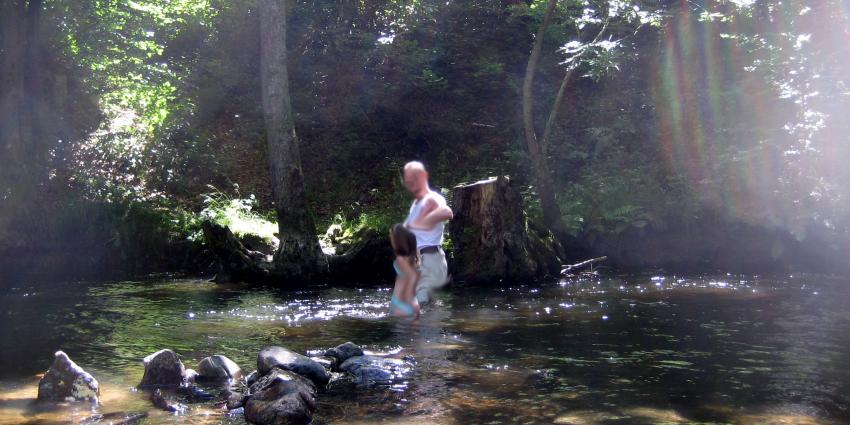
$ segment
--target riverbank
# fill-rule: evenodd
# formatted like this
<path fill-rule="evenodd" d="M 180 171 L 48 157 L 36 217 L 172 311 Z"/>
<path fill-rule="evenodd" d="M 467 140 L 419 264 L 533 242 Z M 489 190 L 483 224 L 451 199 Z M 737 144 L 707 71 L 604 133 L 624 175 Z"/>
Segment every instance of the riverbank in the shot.
<path fill-rule="evenodd" d="M 603 265 L 616 272 L 630 272 L 652 270 L 690 274 L 718 272 L 766 274 L 795 272 L 804 273 L 850 274 L 850 242 L 814 226 L 802 236 L 796 235 L 781 227 L 770 227 L 737 222 L 708 215 L 689 221 L 672 218 L 663 225 L 657 224 L 627 229 L 619 233 L 583 234 L 571 239 L 565 247 L 567 259 L 564 263 L 602 256 L 609 257 Z M 10 238 L 0 245 L 0 287 L 20 278 L 41 281 L 66 280 L 117 280 L 142 277 L 153 274 L 213 277 L 218 269 L 215 258 L 200 241 L 182 240 L 152 231 L 137 239 L 125 229 L 128 223 L 107 221 L 95 228 L 87 228 L 86 221 L 61 230 L 69 237 L 33 238 L 24 242 Z M 388 244 L 383 234 L 377 231 L 360 233 L 369 240 L 347 241 L 349 246 L 360 243 L 366 247 L 369 260 L 346 266 L 344 275 L 350 277 L 351 283 L 367 283 L 391 277 L 390 268 L 382 266 L 389 263 L 389 251 L 380 247 Z M 450 268 L 454 254 L 450 246 L 447 251 Z M 250 246 L 257 246 L 252 239 Z"/>

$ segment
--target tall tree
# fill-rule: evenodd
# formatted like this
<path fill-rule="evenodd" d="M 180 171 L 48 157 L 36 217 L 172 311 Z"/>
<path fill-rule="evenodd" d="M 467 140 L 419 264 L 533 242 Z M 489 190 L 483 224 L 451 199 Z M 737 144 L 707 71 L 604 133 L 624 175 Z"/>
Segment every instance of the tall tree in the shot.
<path fill-rule="evenodd" d="M 532 168 L 536 174 L 537 191 L 539 197 L 545 225 L 558 236 L 563 236 L 565 228 L 553 186 L 550 173 L 545 158 L 545 154 L 542 150 L 535 131 L 533 108 L 534 103 L 533 94 L 533 85 L 537 66 L 540 61 L 544 37 L 557 4 L 557 0 L 548 0 L 543 21 L 536 35 L 526 69 L 522 92 L 522 107 L 525 138 L 529 155 L 532 161 Z"/>
<path fill-rule="evenodd" d="M 533 89 L 536 70 L 541 58 L 545 35 L 553 19 L 557 8 L 558 0 L 548 0 L 541 25 L 536 35 L 525 73 L 522 96 L 523 121 L 526 143 L 536 177 L 538 193 L 545 223 L 556 236 L 565 236 L 565 227 L 553 184 L 546 156 L 560 108 L 565 98 L 565 93 L 574 80 L 575 73 L 581 68 L 583 75 L 597 80 L 613 69 L 617 68 L 616 60 L 621 51 L 620 46 L 625 39 L 633 35 L 645 24 L 657 25 L 660 21 L 660 11 L 642 11 L 641 3 L 651 6 L 653 2 L 629 2 L 605 0 L 584 3 L 580 15 L 568 16 L 566 22 L 575 38 L 562 46 L 559 50 L 566 58 L 562 63 L 566 68 L 557 93 L 551 105 L 542 136 L 539 141 L 535 130 Z M 618 29 L 612 33 L 608 31 L 613 20 Z"/>
<path fill-rule="evenodd" d="M 40 56 L 39 23 L 42 4 L 40 0 L 7 0 L 0 3 L 0 201 L 11 207 L 3 209 L 0 219 L 0 239 L 2 239 L 9 221 L 22 211 L 25 204 L 32 196 L 38 180 L 44 153 L 44 141 L 39 132 L 40 126 L 36 123 L 41 103 L 39 88 L 41 71 L 36 63 Z"/>
<path fill-rule="evenodd" d="M 27 163 L 23 156 L 25 133 L 24 105 L 26 82 L 25 83 L 26 47 L 25 34 L 27 33 L 25 1 L 2 1 L 0 5 L 0 124 L 0 152 L 2 177 L 0 199 L 6 200 L 17 196 L 22 184 L 23 168 Z"/>
<path fill-rule="evenodd" d="M 287 12 L 284 0 L 261 0 L 259 4 L 260 24 L 262 106 L 267 139 L 267 151 L 274 202 L 278 217 L 280 246 L 275 256 L 275 272 L 289 279 L 305 281 L 318 275 L 327 269 L 327 264 L 319 245 L 314 221 L 310 213 L 305 189 L 299 150 L 291 108 L 287 65 L 286 32 Z"/>

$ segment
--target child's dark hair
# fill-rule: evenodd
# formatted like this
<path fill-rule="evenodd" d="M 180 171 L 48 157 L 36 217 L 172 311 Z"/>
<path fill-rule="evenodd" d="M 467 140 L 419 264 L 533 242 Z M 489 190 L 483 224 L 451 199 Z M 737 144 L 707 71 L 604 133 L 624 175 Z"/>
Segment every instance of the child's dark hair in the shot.
<path fill-rule="evenodd" d="M 395 223 L 390 230 L 390 236 L 391 242 L 395 255 L 409 258 L 412 266 L 417 265 L 419 254 L 417 249 L 416 236 L 401 223 Z"/>

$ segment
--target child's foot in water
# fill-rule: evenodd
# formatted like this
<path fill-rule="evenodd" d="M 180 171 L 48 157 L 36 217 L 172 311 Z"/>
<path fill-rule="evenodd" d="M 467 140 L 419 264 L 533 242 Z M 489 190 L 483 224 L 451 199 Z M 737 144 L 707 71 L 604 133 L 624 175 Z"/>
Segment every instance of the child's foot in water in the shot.
<path fill-rule="evenodd" d="M 391 301 L 391 308 L 395 316 L 403 317 L 407 317 L 417 315 L 418 312 L 416 307 L 409 303 L 403 301 L 396 296 L 392 296 Z"/>

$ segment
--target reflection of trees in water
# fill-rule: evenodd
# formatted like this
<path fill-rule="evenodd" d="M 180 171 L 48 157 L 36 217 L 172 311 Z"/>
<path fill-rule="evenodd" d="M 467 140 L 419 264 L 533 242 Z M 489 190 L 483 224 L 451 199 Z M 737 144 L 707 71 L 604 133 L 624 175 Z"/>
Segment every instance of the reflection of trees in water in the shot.
<path fill-rule="evenodd" d="M 789 286 L 795 287 L 790 296 L 783 299 L 781 304 L 774 307 L 782 314 L 776 314 L 775 327 L 766 338 L 776 347 L 779 359 L 776 363 L 763 365 L 769 368 L 765 390 L 772 400 L 780 399 L 778 403 L 765 403 L 770 407 L 776 405 L 775 411 L 781 414 L 796 413 L 828 412 L 828 415 L 850 419 L 847 408 L 850 403 L 850 359 L 850 335 L 847 331 L 850 315 L 846 308 L 850 295 L 846 282 L 831 279 L 817 278 L 820 282 L 813 284 L 795 279 Z"/>
<path fill-rule="evenodd" d="M 72 355 L 86 353 L 89 346 L 98 334 L 108 331 L 109 323 L 104 321 L 102 317 L 89 311 L 85 285 L 80 284 L 65 283 L 56 285 L 40 285 L 37 290 L 28 287 L 7 291 L 0 295 L 0 303 L 3 307 L 3 324 L 0 328 L 0 368 L 7 377 L 21 377 L 43 372 L 50 366 L 55 351 L 61 346 Z"/>
<path fill-rule="evenodd" d="M 840 408 L 848 404 L 850 337 L 845 331 L 850 318 L 844 307 L 850 295 L 841 281 L 807 283 L 793 279 L 786 283 L 762 282 L 756 294 L 746 285 L 710 287 L 666 285 L 649 291 L 641 278 L 510 289 L 456 287 L 445 293 L 414 322 L 384 316 L 389 292 L 372 289 L 326 289 L 298 292 L 220 286 L 203 282 L 124 283 L 59 286 L 31 296 L 11 292 L 1 296 L 14 326 L 0 327 L 4 350 L 0 355 L 8 372 L 28 375 L 45 370 L 54 351 L 62 347 L 80 364 L 119 393 L 138 381 L 143 356 L 165 347 L 176 350 L 188 367 L 209 354 L 223 354 L 252 371 L 258 350 L 269 345 L 282 345 L 301 352 L 330 347 L 350 340 L 371 351 L 414 357 L 416 366 L 410 377 L 389 387 L 363 389 L 341 386 L 320 397 L 319 420 L 335 423 L 356 423 L 408 417 L 414 422 L 482 423 L 520 418 L 532 423 L 678 423 L 682 420 L 752 423 L 786 420 L 814 423 L 847 416 Z M 123 408 L 138 400 L 121 398 L 112 403 Z M 7 410 L 0 404 L 0 423 Z"/>

